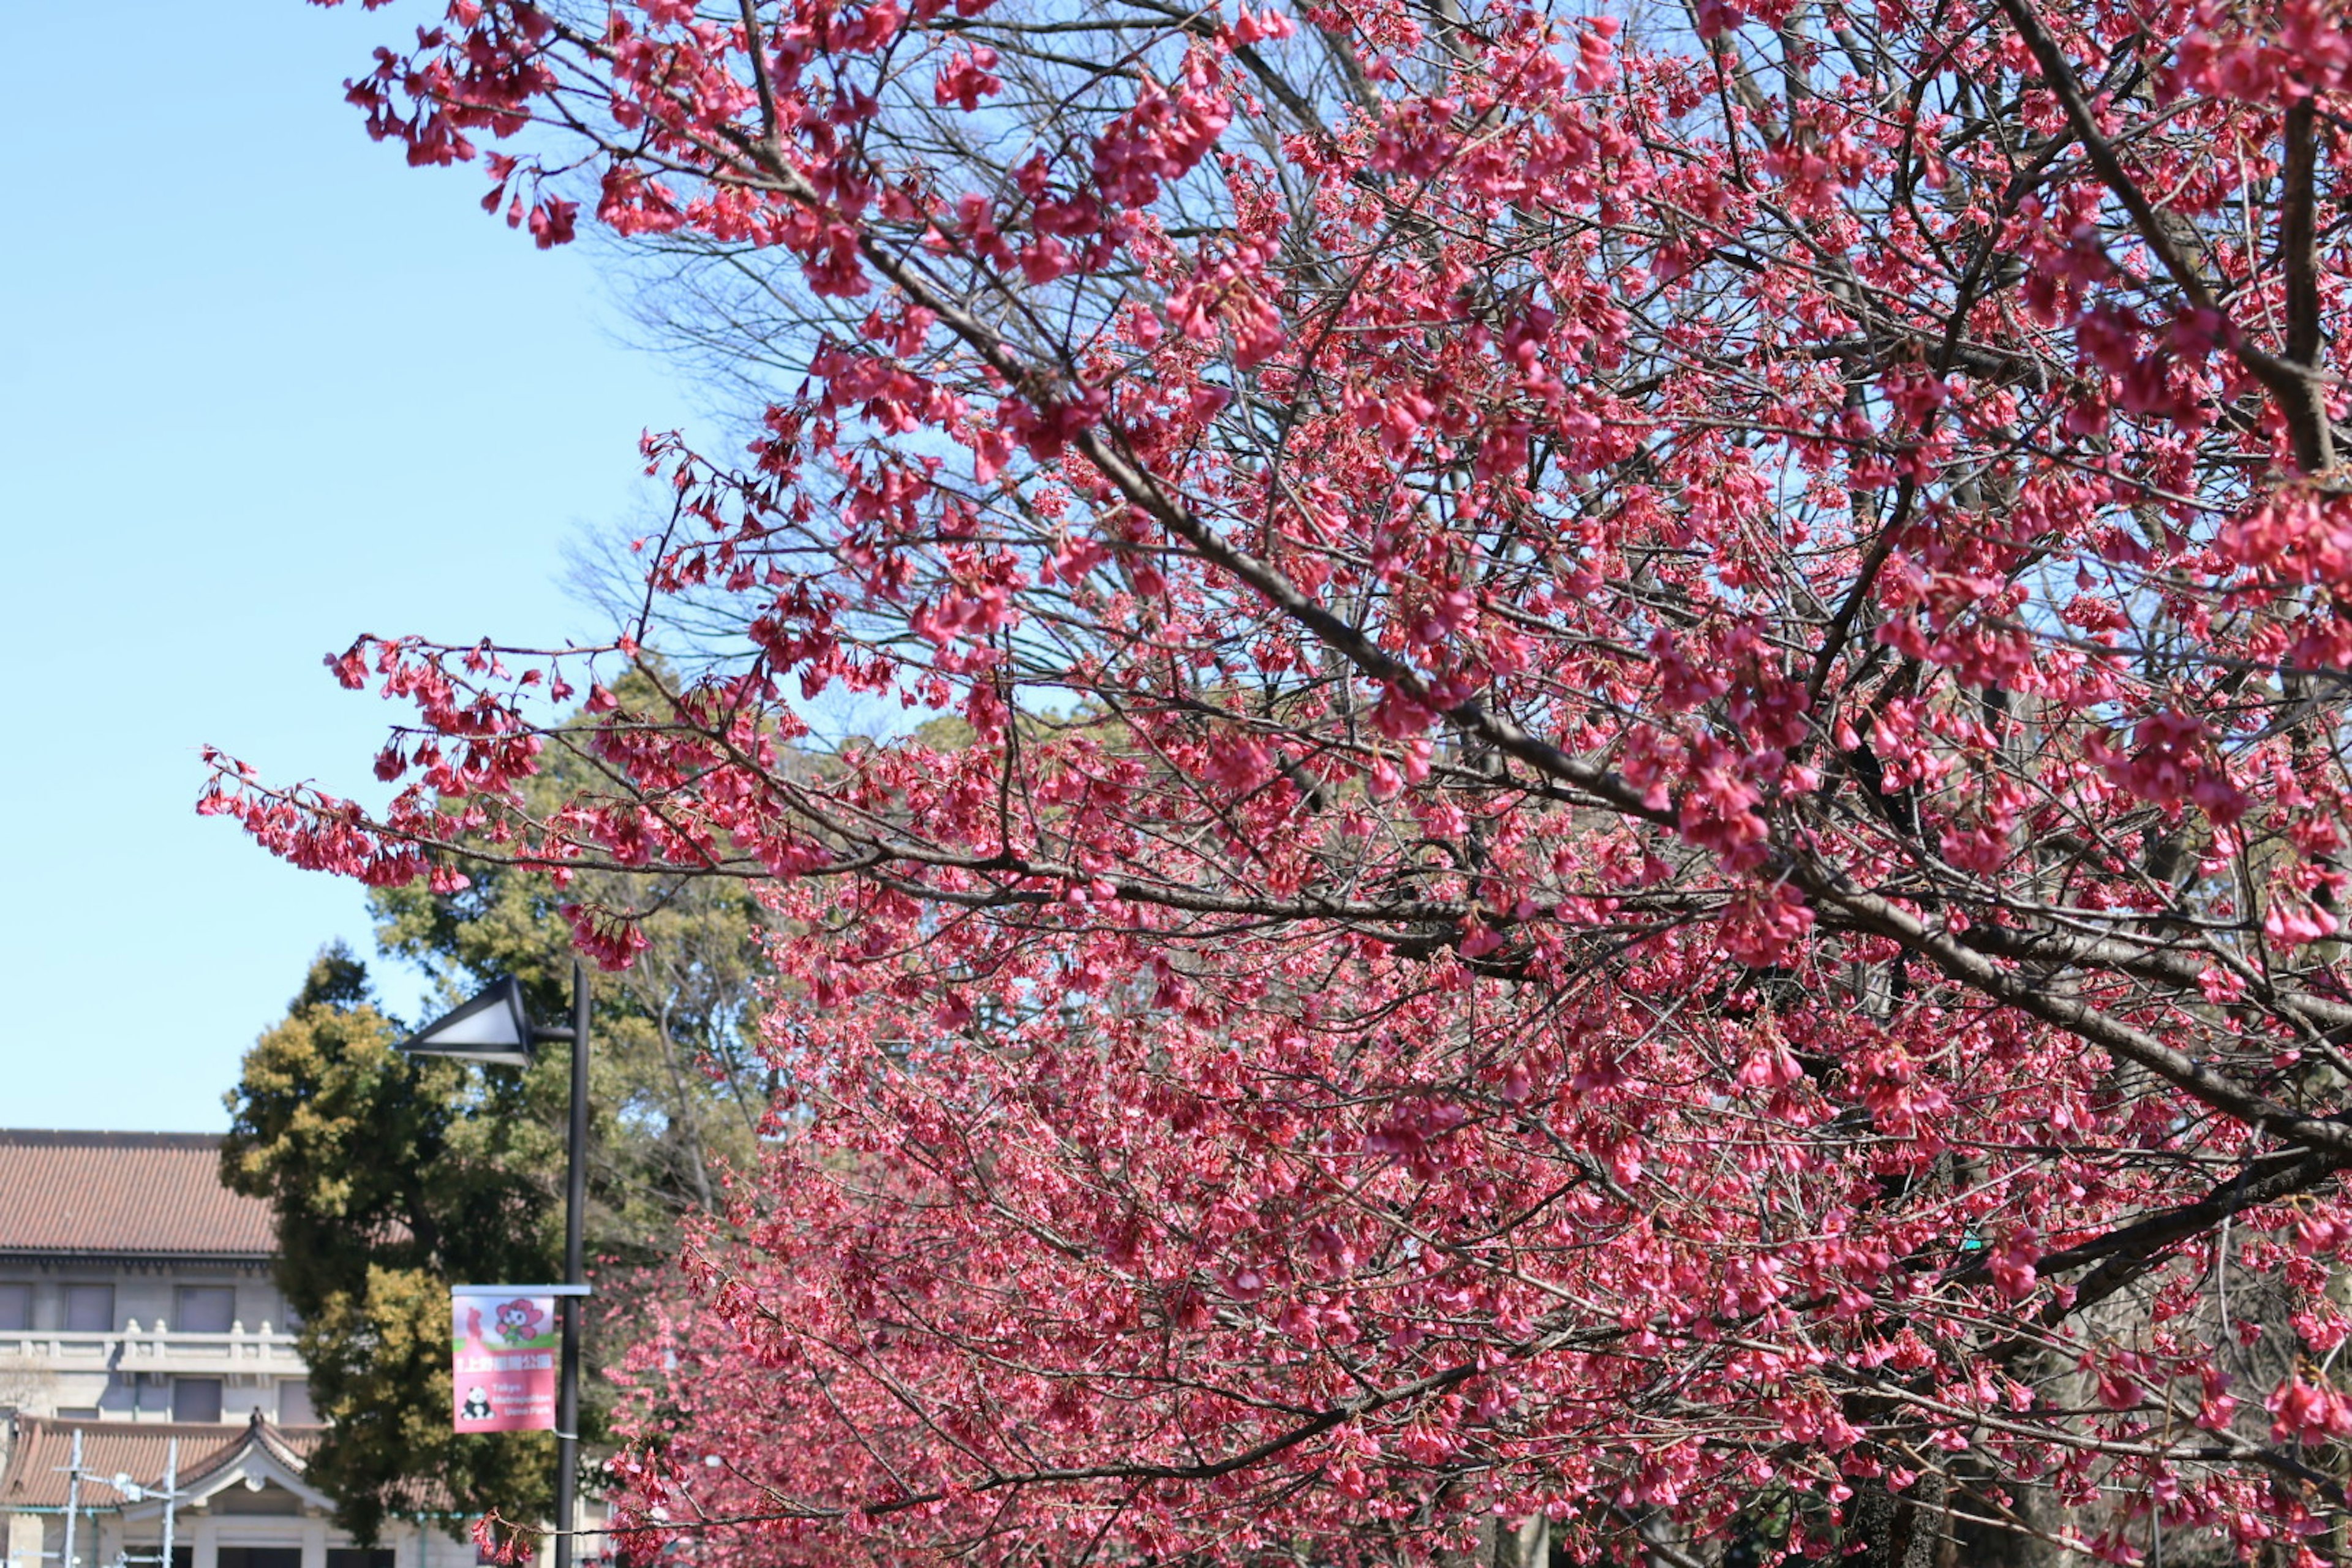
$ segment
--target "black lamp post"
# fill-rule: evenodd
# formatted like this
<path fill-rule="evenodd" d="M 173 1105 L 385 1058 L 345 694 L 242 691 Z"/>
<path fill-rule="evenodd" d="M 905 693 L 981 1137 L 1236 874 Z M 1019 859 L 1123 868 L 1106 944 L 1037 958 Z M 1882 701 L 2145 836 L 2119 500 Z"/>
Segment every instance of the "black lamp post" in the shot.
<path fill-rule="evenodd" d="M 520 1067 L 529 1065 L 541 1043 L 568 1042 L 571 1047 L 571 1083 L 566 1173 L 564 1291 L 558 1297 L 562 1335 L 557 1428 L 559 1442 L 554 1568 L 572 1568 L 575 1523 L 581 1300 L 585 1292 L 583 1226 L 588 1112 L 589 989 L 585 964 L 575 957 L 572 973 L 572 1023 L 569 1028 L 541 1026 L 530 1019 L 520 982 L 509 976 L 501 979 L 400 1045 L 401 1052 Z"/>

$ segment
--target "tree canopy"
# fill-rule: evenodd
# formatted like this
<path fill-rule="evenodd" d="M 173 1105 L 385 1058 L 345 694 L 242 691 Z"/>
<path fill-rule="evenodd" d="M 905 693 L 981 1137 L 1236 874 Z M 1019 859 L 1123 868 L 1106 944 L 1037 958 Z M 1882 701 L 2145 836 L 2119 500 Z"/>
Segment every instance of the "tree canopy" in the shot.
<path fill-rule="evenodd" d="M 452 1002 L 506 974 L 520 979 L 534 1016 L 551 1020 L 568 1016 L 572 945 L 567 910 L 584 899 L 633 910 L 636 963 L 599 981 L 594 996 L 592 1093 L 600 1117 L 593 1153 L 599 1247 L 607 1260 L 648 1265 L 674 1254 L 679 1215 L 719 1212 L 725 1170 L 748 1167 L 774 1089 L 774 1069 L 747 1044 L 767 967 L 761 946 L 769 916 L 746 889 L 711 879 L 614 869 L 584 871 L 562 889 L 547 878 L 493 864 L 480 867 L 464 887 L 433 889 L 420 882 L 378 888 L 369 897 L 381 951 L 422 970 Z M 545 810 L 560 809 L 597 774 L 568 751 L 531 783 L 528 796 Z M 632 696 L 659 691 L 652 677 L 631 677 L 618 689 Z"/>
<path fill-rule="evenodd" d="M 374 1006 L 364 964 L 339 943 L 321 954 L 283 1022 L 263 1035 L 244 1061 L 223 1168 L 230 1186 L 271 1202 L 279 1226 L 279 1280 L 301 1322 L 317 1406 L 334 1423 L 312 1471 L 351 1528 L 372 1537 L 386 1514 L 449 1509 L 537 1519 L 552 1496 L 553 1444 L 539 1436 L 460 1436 L 450 1431 L 448 1286 L 559 1278 L 568 1063 L 564 1050 L 546 1052 L 521 1074 L 394 1053 L 406 1028 Z M 588 1247 L 592 1278 L 606 1288 L 588 1315 L 586 1426 L 594 1436 L 608 1406 L 602 1370 L 648 1331 L 648 1314 L 682 1243 L 687 1217 L 719 1215 L 730 1173 L 754 1164 L 758 1129 L 770 1106 L 769 1068 L 746 1055 L 745 1027 L 756 1006 L 761 913 L 738 888 L 594 873 L 589 885 L 629 889 L 646 905 L 638 964 L 597 986 L 592 1028 Z M 423 971 L 446 1005 L 505 974 L 519 978 L 536 1017 L 568 1016 L 572 937 L 546 881 L 491 869 L 455 891 L 389 886 L 370 894 L 380 951 Z M 541 799 L 559 803 L 579 780 L 557 767 L 534 783 Z"/>
<path fill-rule="evenodd" d="M 464 0 L 350 84 L 369 129 L 420 163 L 479 163 L 492 208 L 550 246 L 587 222 L 668 262 L 706 344 L 768 367 L 747 453 L 647 443 L 676 510 L 644 543 L 649 614 L 596 649 L 361 638 L 332 667 L 415 706 L 378 762 L 401 791 L 381 813 L 217 759 L 204 803 L 297 864 L 457 897 L 473 878 L 542 879 L 582 948 L 615 971 L 639 959 L 652 906 L 606 874 L 748 891 L 772 931 L 757 1049 L 797 1111 L 733 1218 L 688 1257 L 701 1295 L 642 1351 L 623 1496 L 648 1542 L 688 1529 L 730 1564 L 949 1552 L 984 1561 L 1422 1561 L 1541 1519 L 1563 1555 L 2018 1561 L 2050 1542 L 2118 1562 L 2340 1560 L 2347 1523 L 2341 1253 L 2352 1235 L 2352 981 L 2341 945 L 2352 502 L 2341 481 L 2352 30 L 2337 0 L 1693 1 L 1686 13 L 1461 0 L 1189 8 L 1150 0 L 635 0 L 595 11 Z M 887 736 L 806 767 L 803 703 L 841 691 L 960 721 L 955 742 Z M 661 603 L 731 605 L 742 651 L 680 675 L 639 656 Z M 593 719 L 551 726 L 535 704 L 579 689 Z"/>
<path fill-rule="evenodd" d="M 545 1279 L 561 1252 L 560 1214 L 547 1173 L 561 1171 L 562 1065 L 539 1064 L 527 1075 L 481 1072 L 447 1060 L 407 1060 L 392 1049 L 404 1032 L 371 1002 L 363 965 L 339 945 L 320 956 L 285 1019 L 261 1036 L 244 1062 L 223 1155 L 224 1179 L 233 1189 L 270 1201 L 278 1231 L 278 1280 L 299 1323 L 298 1338 L 317 1409 L 331 1422 L 307 1474 L 337 1500 L 339 1523 L 371 1541 L 388 1516 L 503 1507 L 510 1512 L 543 1508 L 552 1495 L 554 1444 L 540 1433 L 491 1441 L 451 1431 L 449 1284 Z"/>

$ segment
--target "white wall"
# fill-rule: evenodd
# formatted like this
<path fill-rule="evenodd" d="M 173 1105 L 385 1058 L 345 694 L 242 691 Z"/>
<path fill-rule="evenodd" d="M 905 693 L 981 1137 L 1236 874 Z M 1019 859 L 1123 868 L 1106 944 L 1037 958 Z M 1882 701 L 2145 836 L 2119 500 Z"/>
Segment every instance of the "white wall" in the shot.
<path fill-rule="evenodd" d="M 292 1332 L 283 1300 L 264 1267 L 203 1263 L 107 1264 L 97 1261 L 41 1263 L 0 1260 L 0 1284 L 25 1283 L 32 1286 L 33 1333 L 65 1331 L 67 1286 L 104 1283 L 114 1290 L 110 1331 L 125 1332 L 134 1321 L 144 1333 L 163 1326 L 179 1332 L 177 1291 L 184 1286 L 226 1288 L 234 1290 L 233 1322 L 249 1334 L 264 1330 L 289 1338 Z M 0 1392 L 0 1401 L 40 1415 L 94 1413 L 100 1419 L 169 1420 L 173 1411 L 173 1391 L 167 1375 L 150 1373 L 143 1379 L 116 1375 L 85 1363 L 56 1363 L 47 1379 L 37 1379 L 12 1395 Z M 249 1373 L 229 1375 L 224 1382 L 221 1420 L 241 1424 L 256 1407 L 272 1420 L 282 1418 L 276 1376 Z M 6 1331 L 0 1331 L 0 1357 L 12 1353 Z"/>

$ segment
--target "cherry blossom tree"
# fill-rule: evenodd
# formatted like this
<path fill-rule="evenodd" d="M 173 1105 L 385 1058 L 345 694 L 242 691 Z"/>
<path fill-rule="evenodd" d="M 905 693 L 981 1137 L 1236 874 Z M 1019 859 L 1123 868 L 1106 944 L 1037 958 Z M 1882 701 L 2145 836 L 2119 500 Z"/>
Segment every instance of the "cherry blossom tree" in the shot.
<path fill-rule="evenodd" d="M 1559 1559 L 2021 1561 L 2047 1543 L 2123 1562 L 2342 1560 L 2352 1402 L 2342 1386 L 2352 1014 L 2341 942 L 2352 499 L 2339 481 L 2352 18 L 2332 0 L 1696 1 L 1686 13 L 1574 14 L 1517 0 L 1385 0 L 1222 11 L 1151 0 L 628 0 L 608 9 L 460 0 L 350 86 L 372 132 L 421 163 L 478 163 L 491 209 L 550 247 L 583 224 L 677 264 L 698 342 L 773 383 L 741 453 L 648 441 L 675 510 L 644 542 L 645 609 L 608 647 L 534 649 L 363 637 L 331 666 L 416 710 L 376 761 L 398 792 L 380 813 L 220 758 L 204 802 L 292 861 L 384 884 L 459 885 L 470 866 L 740 879 L 772 907 L 777 1140 L 637 1373 L 639 1441 L 614 1467 L 632 1540 L 748 1564 L 956 1552 L 990 1561 L 1405 1561 L 1548 1542 Z M 720 606 L 742 647 L 674 679 L 638 650 L 682 602 Z M 814 755 L 805 703 L 843 691 L 902 706 L 905 732 Z M 583 897 L 569 910 L 583 949 L 625 966 L 643 910 Z M 575 750 L 599 781 L 547 812 L 525 794 L 552 746 Z M 541 715 L 579 691 L 600 721 L 563 730 Z"/>

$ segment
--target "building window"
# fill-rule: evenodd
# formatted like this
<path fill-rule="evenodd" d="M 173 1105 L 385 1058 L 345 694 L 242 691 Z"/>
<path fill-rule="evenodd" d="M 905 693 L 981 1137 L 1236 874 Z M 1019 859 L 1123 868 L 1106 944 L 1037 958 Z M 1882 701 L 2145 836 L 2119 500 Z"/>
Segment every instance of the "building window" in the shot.
<path fill-rule="evenodd" d="M 326 1554 L 326 1568 L 395 1568 L 395 1552 L 391 1548 L 330 1548 Z"/>
<path fill-rule="evenodd" d="M 113 1285 L 69 1284 L 64 1288 L 64 1329 L 68 1331 L 110 1331 L 115 1328 Z"/>
<path fill-rule="evenodd" d="M 0 1331 L 29 1331 L 32 1327 L 32 1286 L 26 1283 L 0 1283 Z"/>
<path fill-rule="evenodd" d="M 172 1416 L 177 1422 L 217 1423 L 222 1419 L 223 1399 L 223 1382 L 217 1378 L 179 1378 L 173 1382 Z"/>
<path fill-rule="evenodd" d="M 229 1287 L 204 1286 L 181 1286 L 175 1291 L 175 1312 L 171 1323 L 174 1329 L 185 1332 L 224 1333 L 229 1331 L 235 1315 L 235 1290 Z"/>
<path fill-rule="evenodd" d="M 278 1421 L 280 1425 L 299 1426 L 318 1424 L 318 1417 L 311 1398 L 308 1379 L 289 1379 L 278 1384 Z"/>
<path fill-rule="evenodd" d="M 301 1568 L 302 1551 L 298 1547 L 239 1547 L 222 1545 L 217 1550 L 218 1568 Z"/>

